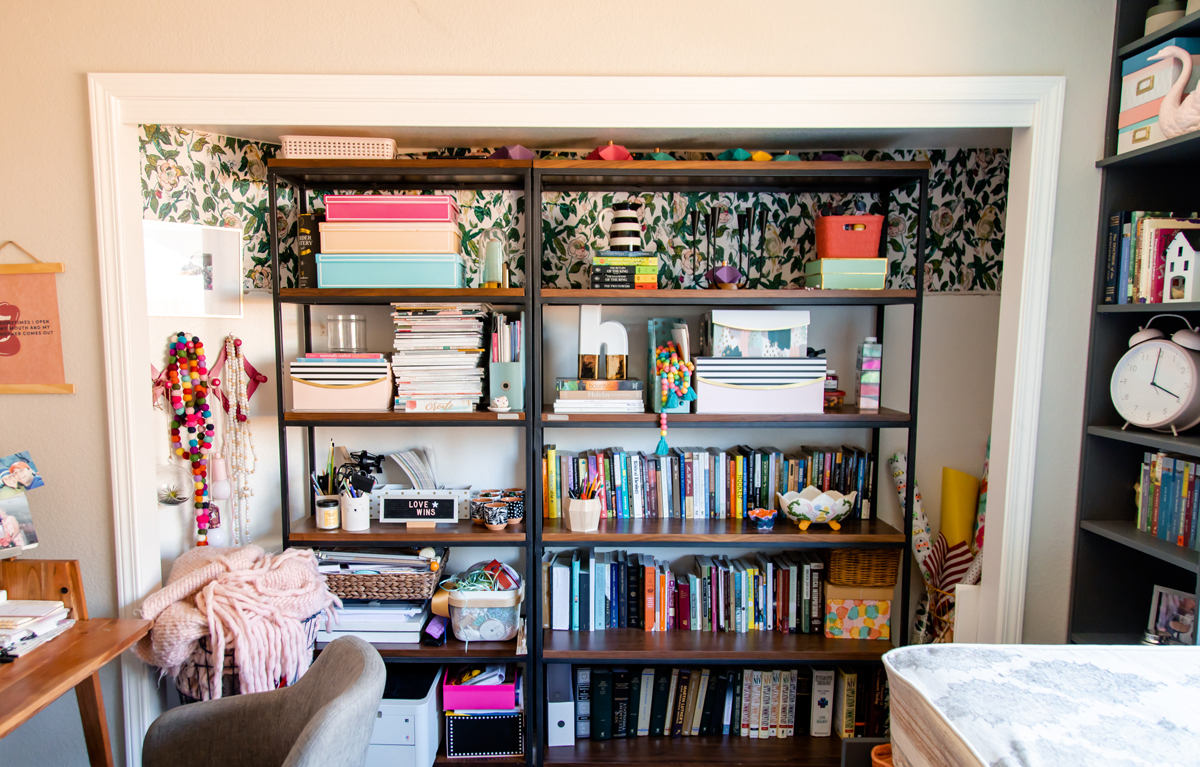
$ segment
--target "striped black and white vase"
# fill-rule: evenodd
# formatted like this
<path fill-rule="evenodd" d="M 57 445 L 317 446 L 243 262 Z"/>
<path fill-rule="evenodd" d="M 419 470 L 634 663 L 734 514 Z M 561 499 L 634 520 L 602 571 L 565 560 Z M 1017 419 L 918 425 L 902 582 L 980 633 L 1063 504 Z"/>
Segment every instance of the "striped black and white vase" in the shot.
<path fill-rule="evenodd" d="M 613 251 L 635 252 L 642 250 L 641 233 L 641 225 L 637 212 L 640 207 L 640 203 L 636 201 L 623 201 L 612 204 L 613 218 L 609 231 L 609 239 L 608 250 Z"/>

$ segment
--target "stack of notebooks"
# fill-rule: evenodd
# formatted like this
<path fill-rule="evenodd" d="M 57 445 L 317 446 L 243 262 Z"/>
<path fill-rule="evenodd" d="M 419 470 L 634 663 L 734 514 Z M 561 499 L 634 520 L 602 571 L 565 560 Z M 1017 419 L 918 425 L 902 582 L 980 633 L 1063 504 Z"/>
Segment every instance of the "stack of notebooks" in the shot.
<path fill-rule="evenodd" d="M 881 666 L 869 670 L 808 668 L 772 669 L 689 668 L 671 667 L 619 668 L 575 666 L 576 737 L 595 740 L 641 737 L 727 736 L 754 739 L 787 738 L 798 736 L 887 737 L 889 696 L 886 673 Z"/>
<path fill-rule="evenodd" d="M 61 601 L 23 600 L 12 599 L 0 602 L 0 657 L 19 657 L 64 632 L 74 624 L 74 620 L 68 618 L 68 610 Z"/>
<path fill-rule="evenodd" d="M 554 412 L 567 414 L 602 413 L 644 413 L 643 382 L 635 380 L 595 380 L 572 378 L 556 378 L 557 398 L 554 403 Z"/>
<path fill-rule="evenodd" d="M 803 446 L 786 453 L 775 447 L 738 446 L 730 448 L 672 447 L 667 455 L 627 451 L 620 447 L 570 452 L 546 444 L 543 457 L 544 511 L 549 518 L 563 517 L 566 502 L 596 478 L 603 516 L 613 518 L 741 519 L 754 507 L 775 508 L 778 494 L 801 490 L 810 485 L 823 491 L 856 492 L 851 520 L 871 518 L 870 477 L 874 476 L 874 457 L 866 449 L 848 446 Z"/>
<path fill-rule="evenodd" d="M 397 412 L 474 412 L 482 393 L 483 368 L 479 365 L 483 352 L 483 328 L 486 311 L 484 304 L 396 303 L 392 315 L 395 326 L 395 352 L 391 358 L 396 384 L 395 408 Z"/>
<path fill-rule="evenodd" d="M 769 631 L 792 634 L 823 634 L 825 613 L 825 565 L 820 556 L 810 552 L 758 553 L 734 559 L 724 556 L 696 555 L 690 572 L 675 575 L 670 569 L 671 562 L 644 553 L 577 551 L 548 552 L 543 560 L 543 627 L 554 630 L 601 631 L 612 629 L 635 629 L 647 631 L 694 631 L 743 633 Z"/>
<path fill-rule="evenodd" d="M 604 251 L 592 257 L 590 284 L 591 289 L 625 289 L 656 290 L 658 286 L 659 259 L 656 255 L 638 252 Z"/>
<path fill-rule="evenodd" d="M 459 211 L 456 199 L 450 195 L 331 195 L 324 197 L 326 221 L 319 224 L 321 253 L 317 254 L 319 288 L 390 287 L 409 288 L 438 287 L 449 288 L 462 287 L 461 233 L 458 225 Z"/>

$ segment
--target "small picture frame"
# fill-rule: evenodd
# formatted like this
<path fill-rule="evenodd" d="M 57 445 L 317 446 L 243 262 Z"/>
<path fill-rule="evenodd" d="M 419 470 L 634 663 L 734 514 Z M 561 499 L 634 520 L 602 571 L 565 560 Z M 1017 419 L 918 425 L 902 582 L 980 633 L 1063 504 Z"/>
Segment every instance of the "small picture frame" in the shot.
<path fill-rule="evenodd" d="M 223 227 L 143 220 L 143 242 L 148 312 L 149 316 L 239 318 L 243 316 L 242 298 L 243 294 L 243 234 L 241 228 Z"/>
<path fill-rule="evenodd" d="M 1196 645 L 1196 633 L 1197 601 L 1195 595 L 1185 592 L 1156 585 L 1153 592 L 1148 631 L 1161 637 L 1169 644 Z"/>

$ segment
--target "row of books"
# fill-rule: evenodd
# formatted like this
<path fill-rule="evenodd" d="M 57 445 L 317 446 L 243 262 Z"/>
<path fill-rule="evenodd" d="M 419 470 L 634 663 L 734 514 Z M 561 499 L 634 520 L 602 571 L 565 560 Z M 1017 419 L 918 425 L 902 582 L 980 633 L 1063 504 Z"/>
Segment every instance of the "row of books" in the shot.
<path fill-rule="evenodd" d="M 599 497 L 605 518 L 743 518 L 752 507 L 775 508 L 777 493 L 800 491 L 810 484 L 824 491 L 857 492 L 852 519 L 870 519 L 870 478 L 874 476 L 874 459 L 869 451 L 854 446 L 802 447 L 787 453 L 773 447 L 738 446 L 728 449 L 692 447 L 673 447 L 667 456 L 641 452 L 630 452 L 620 447 L 574 452 L 558 450 L 555 445 L 545 445 L 543 459 L 544 510 L 548 519 L 565 516 L 566 501 L 594 480 L 599 480 Z"/>
<path fill-rule="evenodd" d="M 483 326 L 487 311 L 485 304 L 394 303 L 392 312 L 395 334 L 392 368 L 396 383 L 395 408 L 397 412 L 474 412 L 482 393 L 484 369 L 479 365 L 483 354 Z"/>
<path fill-rule="evenodd" d="M 563 631 L 601 631 L 626 628 L 653 631 L 669 630 L 746 633 L 750 631 L 774 631 L 791 634 L 823 632 L 826 566 L 820 556 L 811 552 L 758 553 L 734 559 L 724 556 L 696 555 L 689 572 L 675 574 L 669 561 L 648 554 L 588 549 L 545 553 L 543 560 L 543 627 Z"/>
<path fill-rule="evenodd" d="M 635 668 L 575 667 L 576 737 L 597 740 L 637 737 L 733 736 L 753 739 L 788 738 L 799 736 L 882 737 L 888 736 L 889 696 L 886 673 L 882 667 L 860 670 L 852 668 L 732 669 L 646 667 Z"/>
<path fill-rule="evenodd" d="M 1151 303 L 1163 303 L 1165 298 L 1170 298 L 1171 281 L 1167 276 L 1167 250 L 1178 232 L 1200 228 L 1200 220 L 1195 212 L 1179 218 L 1168 212 L 1142 211 L 1125 211 L 1110 215 L 1107 236 L 1107 252 L 1104 299 L 1104 304 Z M 1179 295 L 1172 300 L 1182 300 L 1183 296 Z"/>
<path fill-rule="evenodd" d="M 625 289 L 656 290 L 658 286 L 659 260 L 657 255 L 640 254 L 636 255 L 606 251 L 592 257 L 590 272 L 590 287 L 594 289 Z"/>
<path fill-rule="evenodd" d="M 1200 550 L 1198 531 L 1200 524 L 1200 489 L 1197 485 L 1197 462 L 1163 453 L 1146 452 L 1142 462 L 1138 498 L 1138 529 L 1159 539 L 1195 550 Z"/>
<path fill-rule="evenodd" d="M 596 380 L 573 378 L 557 378 L 556 383 L 557 398 L 553 404 L 554 413 L 644 413 L 643 382 L 638 380 Z"/>

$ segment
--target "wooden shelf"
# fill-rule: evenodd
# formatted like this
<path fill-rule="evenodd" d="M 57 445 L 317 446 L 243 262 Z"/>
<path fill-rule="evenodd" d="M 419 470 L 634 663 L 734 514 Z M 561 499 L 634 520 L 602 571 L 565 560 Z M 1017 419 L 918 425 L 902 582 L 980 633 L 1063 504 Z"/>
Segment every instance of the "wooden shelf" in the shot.
<path fill-rule="evenodd" d="M 325 412 L 287 411 L 284 415 L 285 426 L 306 427 L 328 427 L 339 426 L 362 427 L 412 427 L 435 426 L 458 427 L 511 427 L 522 426 L 525 420 L 525 413 L 493 413 L 489 411 L 481 411 L 462 413 L 444 413 L 433 415 L 384 411 L 358 412 Z"/>
<path fill-rule="evenodd" d="M 542 191 L 597 191 L 619 189 L 636 189 L 640 191 L 745 191 L 768 192 L 842 191 L 881 192 L 912 183 L 928 172 L 929 163 L 924 161 L 898 162 L 888 161 L 866 162 L 816 161 L 770 162 L 763 163 L 726 161 L 598 161 L 563 159 L 533 160 L 533 168 L 540 174 Z"/>
<path fill-rule="evenodd" d="M 528 656 L 516 656 L 516 640 L 504 642 L 476 642 L 464 643 L 451 636 L 442 647 L 429 647 L 418 644 L 372 643 L 373 647 L 378 651 L 381 657 L 399 662 L 427 663 L 437 663 L 515 662 L 522 663 L 528 661 Z M 317 651 L 323 650 L 327 643 L 317 642 Z"/>
<path fill-rule="evenodd" d="M 669 289 L 649 290 L 541 288 L 541 303 L 552 305 L 572 305 L 602 302 L 609 305 L 643 305 L 650 306 L 671 305 L 694 306 L 759 305 L 876 305 L 911 304 L 916 300 L 916 290 L 818 290 L 814 289 L 772 290 L 753 289 L 726 291 L 721 290 Z"/>
<path fill-rule="evenodd" d="M 831 639 L 815 634 L 783 634 L 771 631 L 755 631 L 746 633 L 686 631 L 649 632 L 637 629 L 610 629 L 603 631 L 558 631 L 543 629 L 543 658 L 548 661 L 585 660 L 611 662 L 639 661 L 647 663 L 739 663 L 753 661 L 788 663 L 800 662 L 875 661 L 894 647 L 891 641 L 871 640 Z"/>
<path fill-rule="evenodd" d="M 1200 31 L 1200 13 L 1193 13 L 1151 34 L 1142 37 L 1119 48 L 1117 52 L 1119 58 L 1123 59 L 1146 49 L 1154 45 L 1179 36 L 1192 36 Z"/>
<path fill-rule="evenodd" d="M 1134 522 L 1121 520 L 1084 520 L 1080 522 L 1080 528 L 1104 537 L 1161 560 L 1193 572 L 1200 572 L 1200 552 L 1162 540 L 1152 535 L 1138 530 Z"/>
<path fill-rule="evenodd" d="M 531 164 L 529 160 L 494 160 L 480 159 L 401 160 L 307 159 L 270 159 L 267 164 L 269 173 L 293 184 L 301 184 L 310 189 L 333 190 L 368 188 L 400 190 L 481 189 L 499 189 L 524 190 Z"/>
<path fill-rule="evenodd" d="M 841 531 L 834 531 L 826 525 L 812 525 L 807 532 L 801 532 L 796 524 L 777 518 L 774 529 L 767 531 L 758 531 L 741 519 L 603 519 L 597 532 L 581 533 L 567 530 L 563 519 L 542 519 L 542 542 L 547 545 L 588 546 L 606 544 L 629 546 L 673 546 L 702 543 L 706 546 L 756 546 L 814 548 L 855 548 L 904 546 L 905 534 L 878 520 L 843 523 Z"/>
<path fill-rule="evenodd" d="M 1169 433 L 1162 433 L 1144 430 L 1138 427 L 1131 427 L 1124 429 L 1118 426 L 1089 426 L 1086 431 L 1090 435 L 1149 447 L 1163 451 L 1177 453 L 1193 457 L 1200 457 L 1200 436 L 1176 436 Z"/>
<path fill-rule="evenodd" d="M 368 530 L 360 532 L 349 532 L 341 530 L 321 530 L 316 527 L 314 518 L 310 516 L 291 521 L 289 536 L 290 542 L 311 547 L 344 547 L 390 545 L 414 547 L 433 544 L 452 546 L 524 546 L 526 539 L 526 527 L 524 523 L 507 527 L 502 531 L 491 531 L 482 525 L 476 525 L 470 520 L 460 520 L 454 525 L 440 524 L 435 528 L 409 528 L 403 524 L 372 521 Z"/>
<path fill-rule="evenodd" d="M 653 765 L 657 767 L 693 767 L 697 765 L 768 767 L 787 765 L 794 767 L 838 767 L 841 763 L 842 739 L 835 737 L 816 738 L 804 736 L 783 739 L 751 739 L 747 737 L 715 736 L 676 738 L 659 736 L 604 740 L 577 739 L 573 747 L 544 748 L 544 764 L 569 765 Z"/>
<path fill-rule="evenodd" d="M 1193 164 L 1200 160 L 1200 132 L 1191 132 L 1139 149 L 1122 154 L 1104 158 L 1096 163 L 1097 168 L 1141 169 L 1160 168 L 1168 166 Z"/>
<path fill-rule="evenodd" d="M 319 305 L 367 304 L 379 304 L 384 305 L 396 302 L 444 302 L 448 303 L 475 302 L 518 304 L 525 302 L 524 288 L 498 289 L 475 288 L 471 289 L 434 289 L 430 288 L 414 289 L 385 288 L 373 289 L 297 288 L 283 288 L 279 291 L 281 303 Z"/>
<path fill-rule="evenodd" d="M 744 428 L 785 428 L 790 426 L 839 428 L 907 428 L 910 423 L 909 414 L 883 407 L 874 412 L 859 412 L 854 405 L 845 405 L 837 411 L 817 414 L 682 414 L 669 416 L 669 426 L 674 427 Z M 654 413 L 632 414 L 562 414 L 543 412 L 540 419 L 548 427 L 611 427 L 615 425 L 643 426 L 657 424 L 660 416 Z"/>

